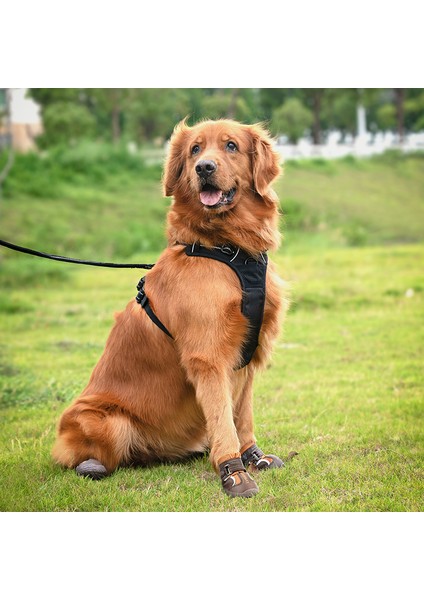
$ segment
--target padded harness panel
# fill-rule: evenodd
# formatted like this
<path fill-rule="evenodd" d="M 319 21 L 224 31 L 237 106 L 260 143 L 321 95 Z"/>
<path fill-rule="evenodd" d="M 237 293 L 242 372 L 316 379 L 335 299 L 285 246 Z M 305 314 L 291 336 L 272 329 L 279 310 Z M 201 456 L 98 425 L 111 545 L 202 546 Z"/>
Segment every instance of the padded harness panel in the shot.
<path fill-rule="evenodd" d="M 219 247 L 207 248 L 197 243 L 192 245 L 185 245 L 185 252 L 187 256 L 217 260 L 227 265 L 237 274 L 242 290 L 241 312 L 249 320 L 249 327 L 246 339 L 243 344 L 241 361 L 237 368 L 242 368 L 249 364 L 258 345 L 259 336 L 263 320 L 266 286 L 266 275 L 268 260 L 266 253 L 261 253 L 259 258 L 254 257 L 243 250 L 229 245 L 224 245 Z M 139 291 L 136 297 L 137 302 L 145 309 L 150 319 L 170 337 L 172 338 L 171 334 L 152 311 L 144 291 L 144 278 L 142 278 L 137 287 Z"/>
<path fill-rule="evenodd" d="M 243 345 L 241 362 L 238 368 L 246 366 L 250 361 L 258 345 L 258 341 L 263 319 L 265 301 L 266 277 L 268 258 L 266 254 L 262 254 L 258 260 L 243 250 L 227 245 L 210 249 L 198 244 L 186 246 L 185 253 L 189 256 L 208 258 L 222 262 L 231 268 L 238 276 L 243 293 L 241 307 L 241 312 L 249 320 L 249 330 Z"/>

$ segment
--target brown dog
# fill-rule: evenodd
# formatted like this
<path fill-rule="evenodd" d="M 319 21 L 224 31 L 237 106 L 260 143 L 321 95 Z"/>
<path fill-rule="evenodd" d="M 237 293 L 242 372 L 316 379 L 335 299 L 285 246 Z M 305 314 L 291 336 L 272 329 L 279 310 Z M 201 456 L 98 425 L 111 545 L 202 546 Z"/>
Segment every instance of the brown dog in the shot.
<path fill-rule="evenodd" d="M 252 342 L 251 323 L 241 307 L 249 293 L 242 289 L 240 275 L 232 268 L 236 257 L 242 268 L 265 264 L 267 249 L 277 249 L 279 242 L 277 197 L 269 186 L 279 173 L 279 161 L 266 131 L 259 125 L 247 126 L 228 120 L 202 122 L 192 127 L 180 122 L 174 131 L 164 172 L 164 192 L 174 198 L 168 217 L 168 245 L 151 272 L 146 275 L 142 297 L 147 297 L 150 310 L 172 336 L 166 335 L 142 306 L 133 299 L 117 317 L 104 351 L 84 391 L 62 415 L 53 452 L 54 459 L 62 465 L 76 469 L 80 475 L 99 478 L 124 465 L 151 463 L 158 460 L 177 460 L 208 448 L 212 465 L 221 476 L 224 491 L 231 496 L 253 496 L 259 489 L 245 468 L 250 465 L 255 469 L 283 466 L 275 455 L 266 455 L 257 447 L 253 429 L 252 390 L 254 374 L 269 359 L 272 343 L 279 331 L 279 320 L 285 306 L 278 279 L 271 264 L 266 270 L 265 302 L 252 319 L 259 317 L 258 343 Z M 252 357 L 245 367 L 245 348 L 250 345 Z M 196 250 L 217 254 L 209 257 L 191 255 Z"/>

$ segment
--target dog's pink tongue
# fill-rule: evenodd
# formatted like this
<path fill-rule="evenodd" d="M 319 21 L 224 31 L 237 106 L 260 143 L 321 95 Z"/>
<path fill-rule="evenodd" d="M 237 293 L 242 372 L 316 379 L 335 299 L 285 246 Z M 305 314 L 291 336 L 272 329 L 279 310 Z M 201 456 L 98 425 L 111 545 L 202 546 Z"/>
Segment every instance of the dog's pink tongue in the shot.
<path fill-rule="evenodd" d="M 221 201 L 222 193 L 219 189 L 214 191 L 206 191 L 200 192 L 200 199 L 203 204 L 209 206 L 213 206 Z"/>

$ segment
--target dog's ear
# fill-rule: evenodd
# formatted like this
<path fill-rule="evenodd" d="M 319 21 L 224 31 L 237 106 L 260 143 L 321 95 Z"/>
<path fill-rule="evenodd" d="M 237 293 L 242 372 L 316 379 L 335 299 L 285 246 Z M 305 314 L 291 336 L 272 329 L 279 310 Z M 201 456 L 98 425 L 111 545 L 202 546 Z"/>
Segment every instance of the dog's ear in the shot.
<path fill-rule="evenodd" d="M 163 189 L 165 196 L 172 196 L 176 185 L 182 173 L 186 159 L 184 149 L 186 141 L 187 135 L 190 129 L 186 124 L 187 117 L 176 125 L 170 140 L 169 147 L 168 156 L 165 163 L 163 179 Z"/>
<path fill-rule="evenodd" d="M 281 172 L 280 165 L 280 156 L 273 148 L 271 138 L 267 130 L 260 124 L 249 126 L 249 131 L 252 138 L 253 147 L 252 154 L 252 163 L 253 185 L 258 194 L 264 198 L 273 197 L 273 193 L 269 189 L 270 184 L 274 181 Z"/>

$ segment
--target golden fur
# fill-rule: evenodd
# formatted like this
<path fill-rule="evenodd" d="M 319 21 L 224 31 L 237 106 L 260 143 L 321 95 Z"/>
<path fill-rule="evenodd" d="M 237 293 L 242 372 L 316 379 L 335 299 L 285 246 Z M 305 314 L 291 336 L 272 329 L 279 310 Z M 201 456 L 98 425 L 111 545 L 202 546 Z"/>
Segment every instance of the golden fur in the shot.
<path fill-rule="evenodd" d="M 148 464 L 157 460 L 175 460 L 209 448 L 211 462 L 215 469 L 223 458 L 240 456 L 240 452 L 256 441 L 253 430 L 252 385 L 257 368 L 265 365 L 270 355 L 272 343 L 278 334 L 280 317 L 284 306 L 278 281 L 272 263 L 268 266 L 264 317 L 258 347 L 249 366 L 235 371 L 247 329 L 247 321 L 241 312 L 241 289 L 237 276 L 228 266 L 217 261 L 187 257 L 181 244 L 199 242 L 208 247 L 228 243 L 240 247 L 254 255 L 279 246 L 277 197 L 269 186 L 279 174 L 279 162 L 266 131 L 259 125 L 244 125 L 228 120 L 202 122 L 192 127 L 183 122 L 177 126 L 172 137 L 164 172 L 163 185 L 165 194 L 174 198 L 168 217 L 168 244 L 152 271 L 146 275 L 145 290 L 154 311 L 173 336 L 173 341 L 160 330 L 133 299 L 117 317 L 103 353 L 84 391 L 62 415 L 52 456 L 58 463 L 71 468 L 90 458 L 98 459 L 111 473 L 119 465 Z M 195 166 L 200 159 L 213 160 L 217 166 L 214 183 L 221 190 L 237 189 L 232 204 L 213 209 L 206 207 L 199 201 L 200 185 Z M 229 153 L 227 145 L 229 139 L 237 144 L 237 150 Z M 193 144 L 199 146 L 200 152 L 192 155 Z"/>

